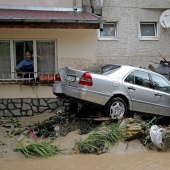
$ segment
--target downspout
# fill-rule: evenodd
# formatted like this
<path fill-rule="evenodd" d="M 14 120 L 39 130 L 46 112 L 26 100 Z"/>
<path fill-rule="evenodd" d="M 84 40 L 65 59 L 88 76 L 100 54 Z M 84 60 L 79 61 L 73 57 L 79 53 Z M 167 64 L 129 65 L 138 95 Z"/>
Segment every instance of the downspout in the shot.
<path fill-rule="evenodd" d="M 76 0 L 73 0 L 73 10 L 76 11 L 77 11 Z"/>

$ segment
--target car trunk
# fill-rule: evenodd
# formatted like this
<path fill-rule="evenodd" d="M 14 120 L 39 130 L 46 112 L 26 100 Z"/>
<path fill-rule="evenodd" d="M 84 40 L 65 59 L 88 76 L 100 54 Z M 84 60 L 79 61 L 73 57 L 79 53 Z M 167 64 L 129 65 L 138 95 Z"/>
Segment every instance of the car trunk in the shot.
<path fill-rule="evenodd" d="M 59 69 L 59 72 L 61 80 L 64 85 L 68 85 L 70 86 L 77 87 L 81 78 L 85 72 L 86 71 L 76 70 L 69 67 L 66 67 L 64 68 Z"/>

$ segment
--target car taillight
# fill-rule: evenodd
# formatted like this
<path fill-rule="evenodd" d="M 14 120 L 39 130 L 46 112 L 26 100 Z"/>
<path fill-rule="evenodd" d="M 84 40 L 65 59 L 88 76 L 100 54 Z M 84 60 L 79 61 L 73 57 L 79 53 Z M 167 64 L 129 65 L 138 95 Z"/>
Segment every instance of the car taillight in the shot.
<path fill-rule="evenodd" d="M 92 86 L 93 84 L 92 78 L 90 73 L 86 72 L 87 73 L 84 73 L 79 82 L 79 84 L 88 86 Z"/>
<path fill-rule="evenodd" d="M 55 76 L 55 81 L 61 81 L 60 74 L 58 72 Z"/>

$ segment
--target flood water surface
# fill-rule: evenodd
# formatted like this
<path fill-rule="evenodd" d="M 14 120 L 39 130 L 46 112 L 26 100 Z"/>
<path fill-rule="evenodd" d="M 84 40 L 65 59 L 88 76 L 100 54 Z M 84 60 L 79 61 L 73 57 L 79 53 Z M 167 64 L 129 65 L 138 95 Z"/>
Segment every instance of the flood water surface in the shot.
<path fill-rule="evenodd" d="M 170 170 L 170 165 L 169 160 L 170 156 L 170 152 L 145 151 L 147 152 L 141 152 L 117 154 L 113 154 L 89 155 L 57 155 L 53 157 L 47 158 L 49 159 L 41 158 L 18 159 L 6 159 L 0 158 L 0 170 Z"/>

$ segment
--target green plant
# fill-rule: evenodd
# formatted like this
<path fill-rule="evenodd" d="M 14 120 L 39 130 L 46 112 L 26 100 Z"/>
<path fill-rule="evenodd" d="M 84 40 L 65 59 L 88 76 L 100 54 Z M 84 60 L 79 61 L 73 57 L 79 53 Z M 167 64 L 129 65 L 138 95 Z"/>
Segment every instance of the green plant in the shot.
<path fill-rule="evenodd" d="M 27 158 L 31 157 L 32 156 L 39 156 L 47 158 L 54 155 L 58 152 L 60 151 L 56 149 L 58 148 L 56 148 L 49 143 L 47 142 L 33 142 L 25 146 L 23 144 L 21 140 L 17 145 L 15 149 L 15 151 L 20 151 L 25 154 Z"/>
<path fill-rule="evenodd" d="M 106 150 L 110 150 L 110 147 L 114 145 L 120 140 L 124 138 L 122 134 L 121 127 L 120 129 L 119 123 L 113 124 L 107 122 L 99 126 L 90 132 L 88 138 L 87 138 L 83 141 L 78 141 L 76 144 L 74 149 L 78 150 L 81 153 L 97 153 L 97 154 L 105 152 L 103 151 Z"/>

